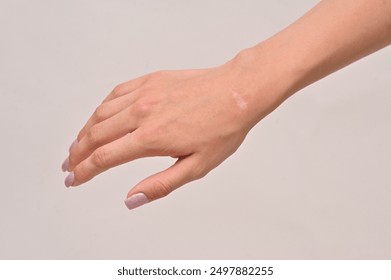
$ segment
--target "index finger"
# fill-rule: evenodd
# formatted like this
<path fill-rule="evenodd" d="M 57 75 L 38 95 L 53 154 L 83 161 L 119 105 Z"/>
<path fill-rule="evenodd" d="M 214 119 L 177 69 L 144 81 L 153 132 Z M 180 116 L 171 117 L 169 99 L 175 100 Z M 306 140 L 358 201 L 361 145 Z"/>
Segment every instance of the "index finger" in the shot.
<path fill-rule="evenodd" d="M 147 78 L 147 75 L 145 75 L 135 79 L 122 83 L 116 86 L 111 92 L 102 102 L 103 103 L 104 103 L 119 97 L 131 92 L 143 85 Z"/>

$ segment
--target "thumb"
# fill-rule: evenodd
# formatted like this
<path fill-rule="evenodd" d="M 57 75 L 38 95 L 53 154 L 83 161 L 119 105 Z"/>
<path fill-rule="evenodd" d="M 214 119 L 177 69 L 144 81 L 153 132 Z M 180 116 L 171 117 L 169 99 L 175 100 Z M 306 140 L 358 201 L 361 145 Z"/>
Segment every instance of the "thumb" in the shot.
<path fill-rule="evenodd" d="M 130 190 L 125 201 L 126 206 L 130 209 L 133 209 L 147 203 L 165 196 L 172 192 L 174 190 L 189 182 L 203 177 L 206 173 L 203 172 L 196 155 L 192 155 L 178 159 L 174 164 L 164 171 L 157 173 L 143 180 Z"/>

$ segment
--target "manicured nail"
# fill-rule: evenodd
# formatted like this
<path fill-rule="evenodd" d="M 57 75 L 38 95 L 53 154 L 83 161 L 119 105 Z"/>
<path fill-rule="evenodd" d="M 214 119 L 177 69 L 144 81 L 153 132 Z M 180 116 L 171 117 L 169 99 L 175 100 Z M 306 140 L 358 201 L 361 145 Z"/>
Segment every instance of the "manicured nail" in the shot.
<path fill-rule="evenodd" d="M 68 187 L 72 186 L 74 182 L 74 173 L 72 172 L 68 174 L 68 175 L 65 179 L 65 186 Z"/>
<path fill-rule="evenodd" d="M 126 199 L 125 202 L 126 205 L 129 210 L 136 208 L 149 202 L 149 200 L 144 193 L 137 193 Z"/>
<path fill-rule="evenodd" d="M 64 172 L 68 170 L 69 164 L 69 158 L 67 157 L 63 163 L 62 166 L 62 171 Z"/>
<path fill-rule="evenodd" d="M 78 144 L 78 140 L 76 138 L 72 143 L 70 147 L 69 148 L 69 153 L 74 147 L 75 146 Z"/>

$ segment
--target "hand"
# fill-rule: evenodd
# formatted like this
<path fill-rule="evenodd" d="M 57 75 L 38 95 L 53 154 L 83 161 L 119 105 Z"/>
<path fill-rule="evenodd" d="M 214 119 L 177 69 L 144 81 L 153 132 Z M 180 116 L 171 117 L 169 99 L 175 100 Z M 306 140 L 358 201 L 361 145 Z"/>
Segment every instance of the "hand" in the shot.
<path fill-rule="evenodd" d="M 238 63 L 231 62 L 219 67 L 204 70 L 160 71 L 121 84 L 114 89 L 97 109 L 80 132 L 70 151 L 69 158 L 63 163 L 63 169 L 71 172 L 65 180 L 66 187 L 77 186 L 90 180 L 98 174 L 118 165 L 143 157 L 160 156 L 169 156 L 178 159 L 171 167 L 145 179 L 129 191 L 125 204 L 131 209 L 165 196 L 179 187 L 191 181 L 201 178 L 236 151 L 253 125 L 258 121 L 260 115 L 264 115 L 270 110 L 272 102 L 264 102 L 262 106 L 251 104 L 250 96 L 253 90 L 249 86 Z"/>
<path fill-rule="evenodd" d="M 63 170 L 71 172 L 65 180 L 66 187 L 77 186 L 91 179 L 98 174 L 110 168 L 142 157 L 159 156 L 170 156 L 178 159 L 176 163 L 164 171 L 146 178 L 129 191 L 126 205 L 131 209 L 153 200 L 163 197 L 184 184 L 204 176 L 228 157 L 239 147 L 249 130 L 259 121 L 293 93 L 364 56 L 390 44 L 391 40 L 390 2 L 384 1 L 352 0 L 347 3 L 335 0 L 323 0 L 308 13 L 282 31 L 250 49 L 243 51 L 231 61 L 219 67 L 202 70 L 174 71 L 162 71 L 144 76 L 117 86 L 98 108 L 80 132 L 70 150 L 70 154 L 63 164 Z M 331 23 L 330 18 L 337 19 Z"/>

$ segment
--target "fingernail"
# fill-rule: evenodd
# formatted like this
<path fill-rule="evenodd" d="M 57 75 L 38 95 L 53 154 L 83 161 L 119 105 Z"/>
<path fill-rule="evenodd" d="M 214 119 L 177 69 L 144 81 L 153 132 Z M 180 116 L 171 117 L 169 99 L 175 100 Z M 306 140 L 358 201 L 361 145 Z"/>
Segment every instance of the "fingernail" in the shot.
<path fill-rule="evenodd" d="M 129 210 L 136 208 L 145 204 L 149 202 L 149 200 L 144 193 L 137 193 L 126 199 L 125 202 L 126 205 Z"/>
<path fill-rule="evenodd" d="M 69 153 L 73 148 L 73 147 L 77 145 L 78 144 L 78 140 L 76 138 L 72 143 L 68 150 L 69 150 Z"/>
<path fill-rule="evenodd" d="M 62 171 L 64 172 L 68 170 L 69 164 L 69 157 L 67 157 L 63 163 L 62 166 Z"/>
<path fill-rule="evenodd" d="M 65 186 L 68 187 L 72 186 L 72 185 L 74 182 L 74 173 L 72 172 L 70 173 L 69 173 L 67 177 L 65 179 Z"/>

